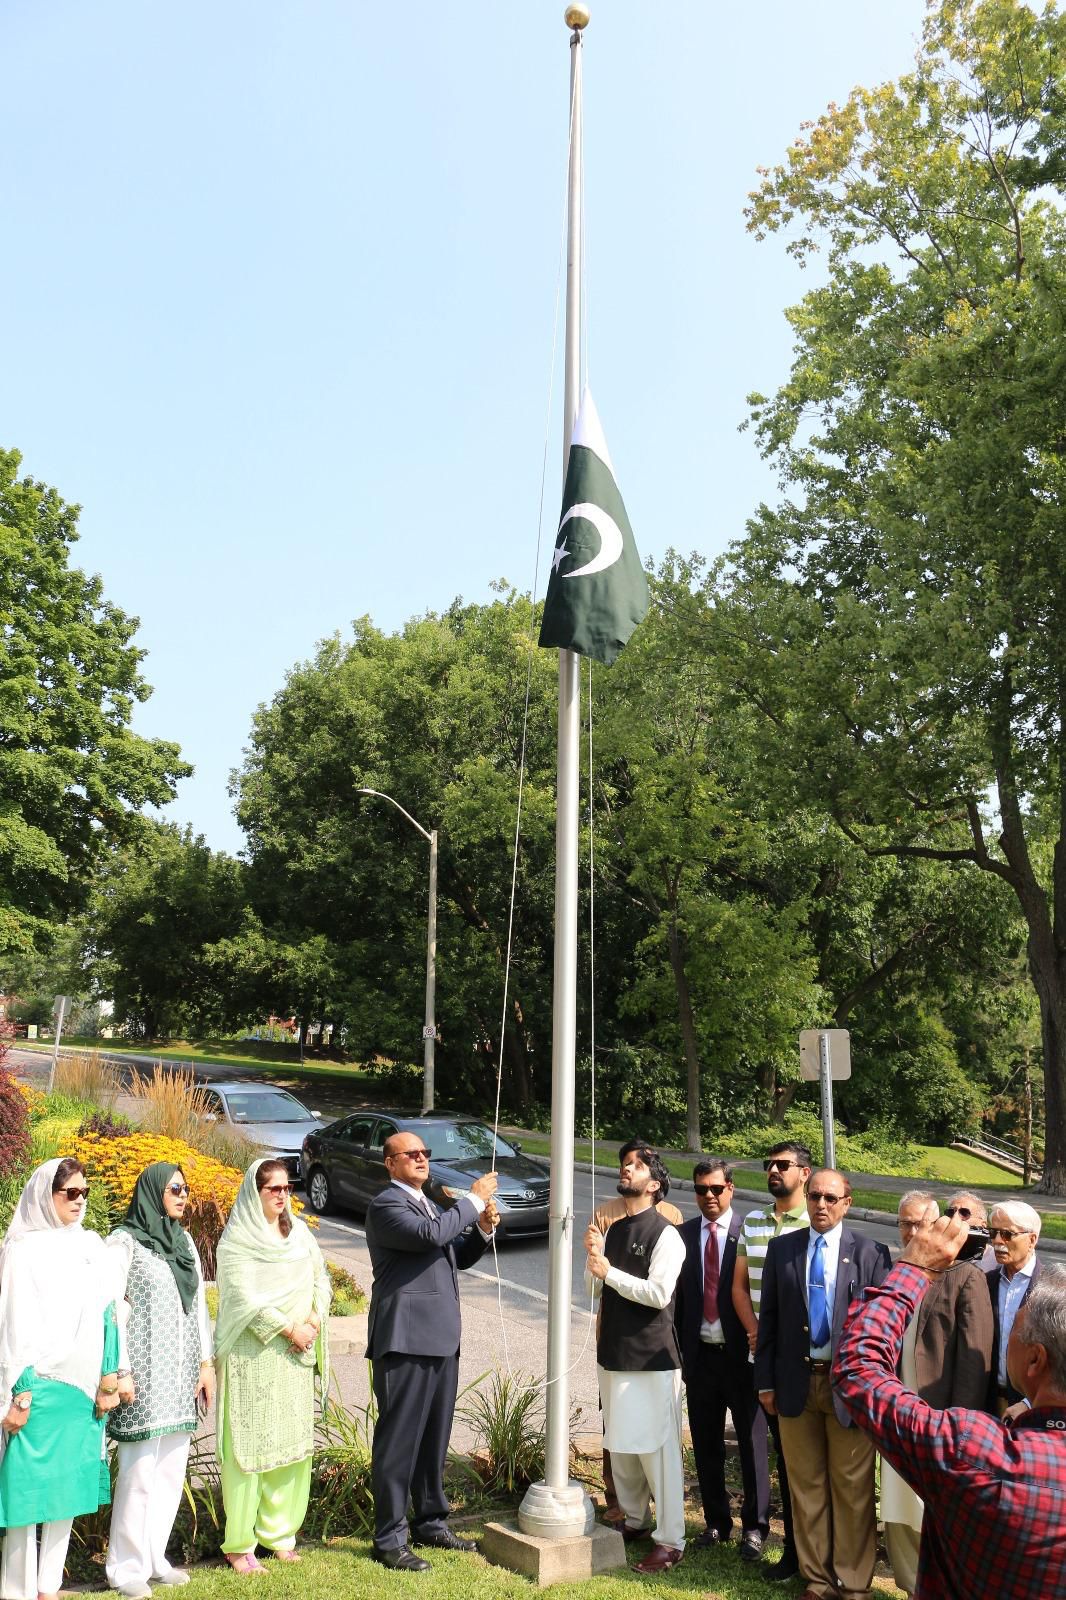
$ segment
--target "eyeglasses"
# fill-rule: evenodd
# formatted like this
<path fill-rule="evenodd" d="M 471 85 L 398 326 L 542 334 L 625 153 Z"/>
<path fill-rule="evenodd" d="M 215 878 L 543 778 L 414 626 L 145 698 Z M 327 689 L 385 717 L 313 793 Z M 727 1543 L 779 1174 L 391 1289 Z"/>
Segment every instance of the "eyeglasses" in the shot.
<path fill-rule="evenodd" d="M 851 1197 L 816 1191 L 810 1191 L 807 1197 L 809 1203 L 816 1204 L 823 1202 L 827 1205 L 831 1206 Z"/>
<path fill-rule="evenodd" d="M 954 1218 L 957 1215 L 967 1221 L 971 1220 L 973 1213 L 972 1209 L 968 1207 L 950 1207 L 945 1210 L 945 1215 L 950 1218 Z"/>
<path fill-rule="evenodd" d="M 89 1188 L 87 1184 L 85 1187 L 79 1187 L 73 1186 L 65 1187 L 52 1191 L 55 1196 L 63 1195 L 69 1202 L 74 1202 L 81 1199 L 87 1199 L 89 1192 Z"/>
<path fill-rule="evenodd" d="M 994 1240 L 998 1237 L 1008 1244 L 1015 1238 L 1032 1230 L 1013 1230 L 1005 1228 L 989 1227 L 988 1231 L 990 1240 Z"/>
<path fill-rule="evenodd" d="M 395 1159 L 402 1158 L 410 1160 L 430 1160 L 432 1153 L 430 1149 L 424 1148 L 419 1149 L 399 1151 L 393 1156 L 387 1159 Z"/>
<path fill-rule="evenodd" d="M 772 1158 L 763 1161 L 763 1170 L 768 1173 L 773 1170 L 785 1171 L 791 1167 L 800 1167 L 800 1163 L 787 1159 Z"/>
<path fill-rule="evenodd" d="M 277 1196 L 286 1196 L 292 1192 L 292 1186 L 287 1184 L 264 1185 L 266 1191 L 272 1195 Z"/>
<path fill-rule="evenodd" d="M 172 1182 L 167 1185 L 168 1192 L 175 1197 L 188 1196 L 190 1193 L 190 1186 L 186 1183 L 180 1183 Z"/>
<path fill-rule="evenodd" d="M 733 1186 L 726 1184 L 706 1184 L 694 1183 L 694 1191 L 697 1196 L 705 1196 L 712 1194 L 716 1197 L 720 1197 L 726 1190 Z"/>

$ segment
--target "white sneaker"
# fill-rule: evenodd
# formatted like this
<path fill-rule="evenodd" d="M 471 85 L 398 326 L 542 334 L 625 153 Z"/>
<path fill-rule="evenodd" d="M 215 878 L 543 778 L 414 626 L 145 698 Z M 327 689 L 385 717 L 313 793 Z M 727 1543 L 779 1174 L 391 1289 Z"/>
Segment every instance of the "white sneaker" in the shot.
<path fill-rule="evenodd" d="M 117 1592 L 131 1600 L 150 1600 L 152 1592 L 148 1585 L 137 1581 L 133 1581 L 119 1586 Z"/>
<path fill-rule="evenodd" d="M 187 1570 L 171 1567 L 166 1575 L 153 1575 L 152 1581 L 161 1585 L 169 1587 L 177 1587 L 187 1585 L 190 1580 L 190 1575 Z"/>

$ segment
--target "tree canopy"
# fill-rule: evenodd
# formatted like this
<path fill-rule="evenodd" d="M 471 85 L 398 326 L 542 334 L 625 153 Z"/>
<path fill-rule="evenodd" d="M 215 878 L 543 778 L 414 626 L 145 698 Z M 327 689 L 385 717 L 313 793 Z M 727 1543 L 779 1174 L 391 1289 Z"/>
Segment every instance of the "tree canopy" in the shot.
<path fill-rule="evenodd" d="M 129 727 L 134 704 L 151 694 L 138 669 L 144 653 L 131 643 L 138 623 L 104 597 L 101 581 L 69 565 L 70 548 L 77 539 L 78 507 L 66 505 L 54 489 L 18 475 L 21 458 L 13 451 L 0 451 L 0 958 L 26 957 L 49 943 L 57 926 L 84 904 L 95 867 L 108 847 L 128 836 L 138 809 L 147 803 L 162 804 L 173 797 L 175 781 L 191 771 L 174 744 L 138 736 Z"/>

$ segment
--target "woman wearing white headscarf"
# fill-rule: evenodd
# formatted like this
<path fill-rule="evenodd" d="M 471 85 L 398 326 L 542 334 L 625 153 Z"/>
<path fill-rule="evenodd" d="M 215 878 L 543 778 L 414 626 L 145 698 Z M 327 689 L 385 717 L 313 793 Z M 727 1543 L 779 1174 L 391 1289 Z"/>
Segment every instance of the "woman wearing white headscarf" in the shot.
<path fill-rule="evenodd" d="M 312 1232 L 290 1211 L 288 1172 L 283 1162 L 269 1159 L 252 1164 L 245 1176 L 216 1252 L 219 1301 L 215 1338 L 217 1376 L 216 1433 L 226 1519 L 223 1551 L 235 1571 L 244 1574 L 258 1570 L 255 1549 L 260 1543 L 282 1560 L 298 1560 L 294 1542 L 307 1510 L 314 1428 L 314 1381 L 317 1368 L 324 1394 L 328 1379 L 326 1320 L 331 1294 L 328 1272 Z"/>
<path fill-rule="evenodd" d="M 0 1524 L 7 1528 L 0 1568 L 0 1596 L 7 1600 L 50 1600 L 59 1592 L 73 1517 L 93 1512 L 109 1502 L 109 1474 L 103 1455 L 103 1415 L 118 1403 L 119 1346 L 112 1287 L 102 1238 L 82 1227 L 88 1190 L 84 1166 L 70 1158 L 45 1162 L 28 1179 L 0 1251 L 0 1401 L 4 1448 L 0 1466 Z"/>

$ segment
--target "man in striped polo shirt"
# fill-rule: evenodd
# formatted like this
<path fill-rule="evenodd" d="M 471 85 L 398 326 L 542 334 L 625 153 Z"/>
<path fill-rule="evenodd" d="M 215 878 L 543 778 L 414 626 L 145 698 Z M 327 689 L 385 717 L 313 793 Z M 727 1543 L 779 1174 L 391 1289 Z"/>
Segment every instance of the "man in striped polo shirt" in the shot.
<path fill-rule="evenodd" d="M 772 1206 L 751 1211 L 744 1217 L 737 1249 L 732 1291 L 734 1308 L 746 1332 L 752 1357 L 755 1350 L 763 1268 L 770 1241 L 783 1233 L 810 1225 L 804 1193 L 812 1168 L 812 1153 L 803 1144 L 787 1141 L 773 1146 L 764 1160 L 768 1190 L 773 1200 Z M 780 1435 L 779 1418 L 767 1416 L 776 1451 L 785 1537 L 782 1557 L 775 1565 L 764 1561 L 760 1564 L 761 1575 L 771 1582 L 785 1582 L 799 1571 L 793 1530 L 792 1507 Z"/>

